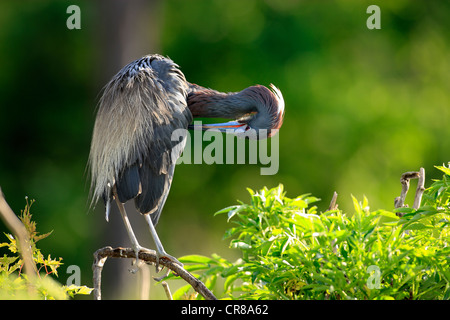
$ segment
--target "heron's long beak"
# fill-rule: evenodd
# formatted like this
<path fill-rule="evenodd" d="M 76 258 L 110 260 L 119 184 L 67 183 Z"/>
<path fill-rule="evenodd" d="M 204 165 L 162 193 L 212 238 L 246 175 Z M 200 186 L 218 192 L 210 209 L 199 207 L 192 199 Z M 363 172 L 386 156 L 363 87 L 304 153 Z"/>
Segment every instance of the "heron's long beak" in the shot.
<path fill-rule="evenodd" d="M 222 132 L 230 133 L 245 132 L 245 127 L 246 129 L 247 124 L 236 121 L 231 121 L 224 123 L 220 123 L 202 124 L 198 124 L 194 122 L 194 124 L 189 125 L 189 129 L 198 130 L 208 130 Z"/>

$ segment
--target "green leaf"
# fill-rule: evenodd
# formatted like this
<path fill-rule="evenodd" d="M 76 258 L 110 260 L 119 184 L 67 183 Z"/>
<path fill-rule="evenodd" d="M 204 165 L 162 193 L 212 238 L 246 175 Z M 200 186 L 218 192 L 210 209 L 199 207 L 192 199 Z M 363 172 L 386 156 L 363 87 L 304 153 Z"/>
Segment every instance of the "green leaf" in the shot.
<path fill-rule="evenodd" d="M 379 210 L 378 209 L 377 214 L 390 220 L 394 220 L 396 221 L 400 219 L 401 218 L 394 213 L 389 211 L 383 210 Z"/>
<path fill-rule="evenodd" d="M 90 288 L 86 286 L 81 286 L 71 285 L 69 286 L 63 286 L 64 291 L 69 295 L 72 297 L 73 297 L 76 295 L 90 295 L 93 290 L 93 288 Z"/>
<path fill-rule="evenodd" d="M 428 226 L 423 224 L 424 223 L 414 222 L 416 223 L 407 224 L 409 225 L 405 226 L 403 230 L 416 230 L 429 229 L 433 228 L 432 226 Z"/>
<path fill-rule="evenodd" d="M 226 291 L 230 290 L 230 288 L 234 283 L 235 281 L 241 277 L 241 275 L 237 273 L 230 275 L 225 275 L 224 290 Z"/>
<path fill-rule="evenodd" d="M 450 176 L 450 168 L 448 168 L 444 166 L 435 166 L 435 168 L 436 168 L 446 174 L 446 175 Z"/>
<path fill-rule="evenodd" d="M 41 235 L 36 235 L 34 239 L 35 242 L 39 242 L 38 241 L 48 237 L 49 236 L 53 233 L 53 230 L 49 232 Z"/>
<path fill-rule="evenodd" d="M 240 212 L 247 209 L 249 207 L 246 205 L 236 205 L 238 206 L 234 206 L 226 208 L 228 213 L 227 222 L 229 222 L 231 218 Z"/>
<path fill-rule="evenodd" d="M 248 244 L 242 241 L 234 240 L 233 240 L 230 245 L 232 249 L 233 248 L 244 250 L 248 250 L 252 248 L 251 245 Z"/>
<path fill-rule="evenodd" d="M 184 298 L 187 294 L 190 289 L 191 289 L 191 285 L 189 284 L 184 286 L 183 286 L 173 293 L 172 298 L 175 300 L 180 300 Z"/>
<path fill-rule="evenodd" d="M 188 264 L 190 265 L 185 265 L 184 268 L 188 271 L 192 273 L 195 271 L 204 270 L 206 271 L 210 269 L 210 267 L 209 265 L 201 264 Z"/>
<path fill-rule="evenodd" d="M 233 210 L 240 206 L 238 205 L 232 205 L 234 206 L 230 206 L 222 209 L 214 213 L 214 216 L 225 213 L 230 212 L 228 211 Z"/>
<path fill-rule="evenodd" d="M 187 255 L 179 258 L 179 261 L 183 263 L 191 263 L 210 264 L 216 264 L 216 260 L 210 258 L 202 255 Z"/>

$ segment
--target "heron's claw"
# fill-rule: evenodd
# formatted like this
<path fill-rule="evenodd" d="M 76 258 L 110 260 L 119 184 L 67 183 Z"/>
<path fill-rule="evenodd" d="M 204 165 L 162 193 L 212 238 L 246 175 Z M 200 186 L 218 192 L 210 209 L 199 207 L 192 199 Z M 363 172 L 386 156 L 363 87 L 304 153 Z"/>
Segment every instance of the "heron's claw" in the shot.
<path fill-rule="evenodd" d="M 155 251 L 140 246 L 136 246 L 136 247 L 132 249 L 134 250 L 136 258 L 132 265 L 134 266 L 133 268 L 129 269 L 129 272 L 133 274 L 137 273 L 142 265 L 145 263 L 144 261 L 139 259 L 139 252 L 153 252 Z"/>
<path fill-rule="evenodd" d="M 182 267 L 184 266 L 179 260 L 172 256 L 168 254 L 164 251 L 160 252 L 157 251 L 156 253 L 157 259 L 155 264 L 156 270 L 157 273 L 161 271 L 164 267 L 161 269 L 159 269 L 159 260 L 162 259 L 166 259 Z"/>

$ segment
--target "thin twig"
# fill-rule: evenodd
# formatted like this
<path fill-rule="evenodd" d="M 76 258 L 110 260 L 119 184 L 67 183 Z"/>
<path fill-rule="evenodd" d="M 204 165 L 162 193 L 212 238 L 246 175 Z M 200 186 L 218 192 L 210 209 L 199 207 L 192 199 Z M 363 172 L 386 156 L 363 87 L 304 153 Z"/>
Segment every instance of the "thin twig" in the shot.
<path fill-rule="evenodd" d="M 168 284 L 166 284 L 168 283 L 164 281 L 163 280 L 162 285 L 165 291 L 166 295 L 168 299 L 169 300 L 173 300 L 173 298 Z"/>
<path fill-rule="evenodd" d="M 130 248 L 113 248 L 108 246 L 97 250 L 94 254 L 94 262 L 93 266 L 94 276 L 94 300 L 101 300 L 101 273 L 104 264 L 107 258 L 122 258 L 135 259 L 136 257 L 134 250 Z M 159 264 L 171 270 L 191 285 L 195 291 L 202 295 L 207 300 L 216 300 L 216 298 L 210 290 L 199 280 L 181 266 L 166 259 L 160 259 Z M 148 252 L 139 252 L 139 259 L 148 263 L 156 263 L 157 255 L 153 250 Z"/>
<path fill-rule="evenodd" d="M 333 196 L 329 206 L 328 211 L 335 210 L 339 209 L 338 208 L 337 199 L 338 195 L 336 191 L 333 194 Z"/>
<path fill-rule="evenodd" d="M 418 184 L 417 186 L 416 193 L 413 206 L 414 209 L 418 209 L 420 207 L 422 196 L 425 190 L 425 172 L 424 168 L 420 168 L 418 180 Z"/>

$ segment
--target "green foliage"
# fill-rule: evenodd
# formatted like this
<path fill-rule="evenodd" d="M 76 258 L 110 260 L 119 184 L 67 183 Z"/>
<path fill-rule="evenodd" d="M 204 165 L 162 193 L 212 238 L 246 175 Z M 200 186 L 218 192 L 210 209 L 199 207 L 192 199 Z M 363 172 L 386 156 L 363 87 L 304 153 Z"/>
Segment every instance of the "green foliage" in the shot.
<path fill-rule="evenodd" d="M 272 189 L 265 188 L 257 192 L 250 190 L 251 199 L 250 204 L 243 203 L 223 209 L 215 214 L 227 214 L 232 227 L 226 231 L 225 238 L 231 238 L 230 247 L 241 251 L 241 258 L 233 263 L 217 255 L 209 257 L 192 255 L 181 258 L 187 269 L 196 273 L 220 298 L 259 299 L 450 299 L 450 277 L 449 216 L 450 186 L 448 182 L 450 168 L 436 167 L 445 173 L 443 179 L 434 182 L 424 195 L 424 205 L 418 209 L 404 208 L 392 211 L 382 210 L 371 211 L 366 198 L 360 203 L 353 196 L 354 210 L 351 215 L 335 210 L 318 213 L 314 204 L 318 199 L 309 195 L 302 195 L 293 199 L 286 197 L 282 184 Z M 190 287 L 186 286 L 175 292 L 175 298 L 186 297 Z M 223 279 L 222 291 L 218 287 L 219 279 Z M 395 214 L 400 211 L 404 214 L 401 218 Z"/>
<path fill-rule="evenodd" d="M 62 258 L 53 259 L 50 254 L 46 258 L 36 246 L 37 242 L 49 236 L 53 232 L 49 232 L 41 235 L 37 232 L 36 223 L 32 219 L 30 209 L 35 200 L 29 201 L 26 197 L 26 205 L 19 218 L 24 225 L 30 237 L 30 243 L 33 260 L 36 265 L 38 273 L 37 279 L 32 282 L 22 272 L 23 262 L 20 257 L 16 239 L 10 234 L 4 233 L 9 242 L 0 243 L 0 247 L 7 247 L 9 251 L 12 255 L 5 255 L 0 258 L 0 299 L 66 299 L 77 294 L 90 294 L 92 289 L 82 286 L 76 286 L 72 285 L 68 287 L 63 286 L 49 276 L 50 275 L 58 276 L 57 270 L 62 264 Z"/>

